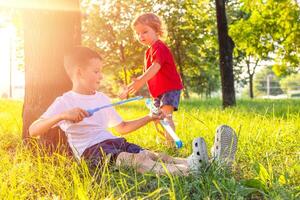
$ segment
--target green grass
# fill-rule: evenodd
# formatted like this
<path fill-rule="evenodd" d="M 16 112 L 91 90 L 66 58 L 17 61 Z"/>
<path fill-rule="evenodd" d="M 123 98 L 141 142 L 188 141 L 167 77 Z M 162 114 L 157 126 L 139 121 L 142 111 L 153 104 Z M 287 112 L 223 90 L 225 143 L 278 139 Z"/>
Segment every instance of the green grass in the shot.
<path fill-rule="evenodd" d="M 80 164 L 69 158 L 61 155 L 46 156 L 27 148 L 23 146 L 21 138 L 22 122 L 21 114 L 22 110 L 22 102 L 14 101 L 0 100 L 0 198 L 11 199 L 101 199 L 105 198 L 112 199 L 300 199 L 300 193 L 300 100 L 283 100 L 279 101 L 263 100 L 246 100 L 238 101 L 238 107 L 224 110 L 220 108 L 221 102 L 217 100 L 211 100 L 201 101 L 197 100 L 183 101 L 180 106 L 180 111 L 175 113 L 176 131 L 184 143 L 184 148 L 177 151 L 172 150 L 156 143 L 156 133 L 152 123 L 125 137 L 131 142 L 156 151 L 163 151 L 175 156 L 187 157 L 191 152 L 190 145 L 193 137 L 204 136 L 209 148 L 213 145 L 214 131 L 219 124 L 228 124 L 236 130 L 239 140 L 236 162 L 232 172 L 227 171 L 219 166 L 213 165 L 196 175 L 187 177 L 171 176 L 172 175 L 160 176 L 151 173 L 139 174 L 132 169 L 123 168 L 119 169 L 114 167 L 110 168 L 106 167 L 102 170 L 89 170 L 84 162 Z M 127 120 L 147 114 L 147 110 L 142 102 L 126 104 L 117 108 L 122 117 Z"/>

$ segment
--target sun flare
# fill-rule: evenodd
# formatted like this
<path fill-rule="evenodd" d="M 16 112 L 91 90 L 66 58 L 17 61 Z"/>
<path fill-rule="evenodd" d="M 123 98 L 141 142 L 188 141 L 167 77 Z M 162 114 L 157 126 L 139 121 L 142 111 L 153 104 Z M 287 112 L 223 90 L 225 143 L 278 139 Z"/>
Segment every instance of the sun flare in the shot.
<path fill-rule="evenodd" d="M 7 97 L 22 98 L 24 93 L 24 74 L 23 70 L 18 68 L 18 64 L 19 62 L 17 58 L 17 45 L 16 28 L 13 24 L 1 17 L 0 20 L 0 78 L 0 97 Z"/>

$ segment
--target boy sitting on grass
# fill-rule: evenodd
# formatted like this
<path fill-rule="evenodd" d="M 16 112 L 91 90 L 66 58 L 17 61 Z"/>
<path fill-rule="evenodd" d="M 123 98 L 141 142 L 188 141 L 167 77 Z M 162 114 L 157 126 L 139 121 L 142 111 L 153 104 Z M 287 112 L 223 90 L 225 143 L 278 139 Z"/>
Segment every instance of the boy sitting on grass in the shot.
<path fill-rule="evenodd" d="M 102 78 L 101 68 L 102 66 L 102 58 L 94 51 L 86 47 L 78 46 L 70 51 L 64 58 L 65 67 L 66 71 L 72 82 L 72 90 L 65 93 L 54 101 L 40 118 L 31 124 L 29 128 L 29 132 L 31 136 L 38 136 L 43 134 L 53 127 L 58 126 L 66 133 L 69 144 L 75 157 L 84 159 L 93 165 L 98 166 L 103 160 L 104 156 L 110 156 L 111 161 L 118 166 L 123 165 L 136 168 L 139 173 L 147 172 L 151 171 L 158 174 L 162 174 L 166 173 L 164 166 L 170 173 L 175 174 L 188 175 L 190 171 L 198 170 L 202 163 L 207 163 L 208 159 L 205 141 L 203 138 L 196 138 L 193 142 L 193 153 L 187 158 L 176 158 L 159 153 L 155 153 L 128 142 L 123 138 L 112 135 L 107 128 L 114 127 L 116 131 L 123 135 L 134 131 L 152 121 L 160 119 L 164 117 L 151 114 L 131 121 L 123 121 L 113 107 L 107 108 L 99 111 L 90 116 L 86 110 L 112 103 L 110 99 L 103 93 L 96 91 Z M 233 130 L 227 126 L 220 126 L 217 131 L 217 136 L 214 148 L 214 158 L 222 162 L 229 163 L 233 161 L 236 150 L 237 142 L 236 136 Z"/>

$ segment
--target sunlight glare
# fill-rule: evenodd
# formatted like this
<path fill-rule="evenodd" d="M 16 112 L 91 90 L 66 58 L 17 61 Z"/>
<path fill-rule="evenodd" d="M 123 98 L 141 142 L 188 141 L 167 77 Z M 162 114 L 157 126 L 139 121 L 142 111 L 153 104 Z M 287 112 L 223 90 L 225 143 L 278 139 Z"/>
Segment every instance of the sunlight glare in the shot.
<path fill-rule="evenodd" d="M 0 31 L 0 45 L 1 43 L 0 50 L 0 97 L 23 98 L 24 92 L 24 73 L 17 68 L 16 53 L 16 28 L 11 24 L 5 24 L 1 22 Z"/>
<path fill-rule="evenodd" d="M 13 8 L 28 9 L 32 9 L 51 10 L 55 10 L 74 11 L 78 11 L 79 5 L 79 0 L 77 5 L 74 1 L 70 1 L 52 0 L 42 0 L 44 1 L 38 0 L 0 0 L 0 7 Z"/>

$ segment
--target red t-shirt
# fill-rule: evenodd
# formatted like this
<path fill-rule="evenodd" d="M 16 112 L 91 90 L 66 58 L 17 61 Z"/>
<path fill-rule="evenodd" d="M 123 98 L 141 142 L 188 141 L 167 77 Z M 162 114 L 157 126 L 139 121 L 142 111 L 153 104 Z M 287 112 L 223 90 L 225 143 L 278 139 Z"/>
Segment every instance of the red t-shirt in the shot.
<path fill-rule="evenodd" d="M 176 69 L 174 59 L 170 50 L 161 40 L 157 40 L 146 52 L 145 57 L 145 63 L 144 72 L 155 62 L 160 64 L 161 68 L 160 69 L 155 76 L 150 79 L 147 83 L 149 91 L 152 97 L 157 97 L 162 94 L 172 90 L 179 90 L 183 89 L 183 85 L 179 74 Z"/>

